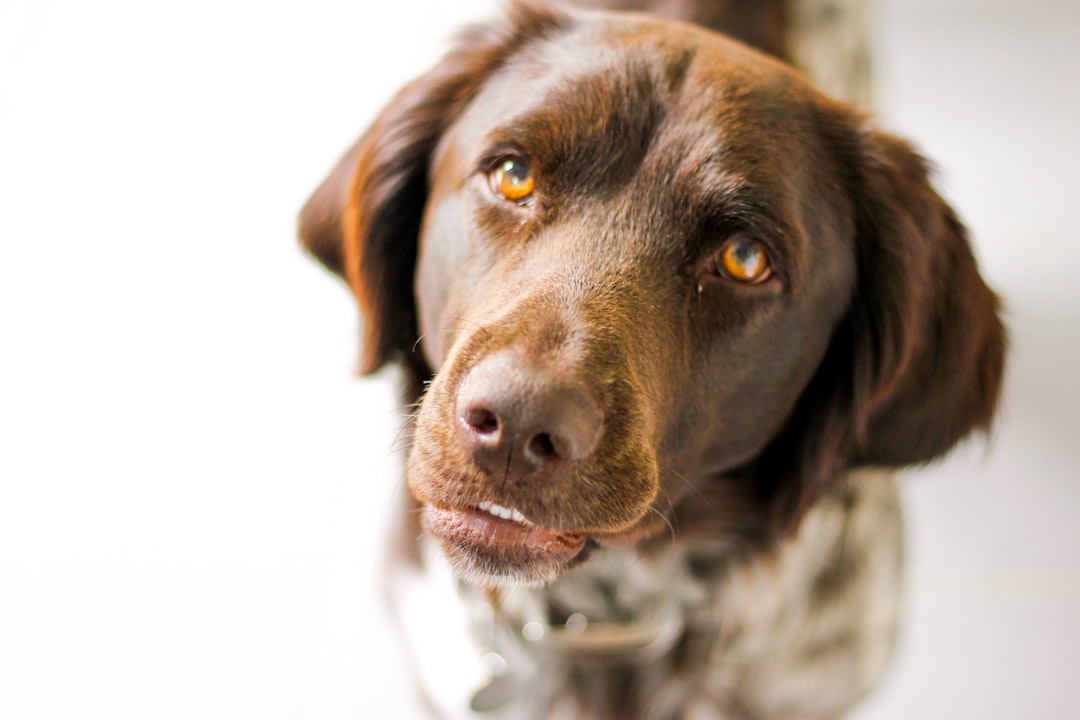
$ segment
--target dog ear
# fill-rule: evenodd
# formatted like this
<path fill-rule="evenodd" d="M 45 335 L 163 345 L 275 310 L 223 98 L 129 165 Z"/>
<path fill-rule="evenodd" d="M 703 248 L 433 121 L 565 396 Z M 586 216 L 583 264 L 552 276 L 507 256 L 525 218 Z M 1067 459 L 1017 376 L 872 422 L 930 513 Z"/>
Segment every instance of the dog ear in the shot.
<path fill-rule="evenodd" d="M 845 109 L 840 120 L 835 113 L 826 125 L 836 152 L 855 217 L 858 279 L 848 313 L 836 332 L 821 368 L 802 397 L 791 422 L 779 438 L 777 450 L 787 459 L 767 463 L 767 470 L 787 485 L 788 497 L 781 502 L 781 524 L 791 524 L 844 468 L 856 466 L 896 467 L 927 462 L 942 455 L 973 430 L 988 430 L 997 406 L 1003 376 L 1006 336 L 999 314 L 999 301 L 981 278 L 963 224 L 931 185 L 926 161 L 905 141 L 872 128 L 867 121 Z"/>
<path fill-rule="evenodd" d="M 530 39 L 541 37 L 557 28 L 567 19 L 551 11 L 514 3 L 501 23 L 474 26 L 463 33 L 457 46 L 432 69 L 403 88 L 338 163 L 300 212 L 299 232 L 302 245 L 323 264 L 348 282 L 358 301 L 363 323 L 363 347 L 359 367 L 361 373 L 372 373 L 393 359 L 415 366 L 423 362 L 411 356 L 418 336 L 413 284 L 419 230 L 428 191 L 429 160 L 442 134 L 477 92 L 486 77 Z"/>
<path fill-rule="evenodd" d="M 903 140 L 872 130 L 865 137 L 854 193 L 858 224 L 859 282 L 846 329 L 853 349 L 852 400 L 854 435 L 854 462 L 863 465 L 898 466 L 929 461 L 941 455 L 973 430 L 988 430 L 997 406 L 1003 377 L 1006 340 L 998 299 L 981 278 L 964 226 L 931 185 L 926 162 Z"/>

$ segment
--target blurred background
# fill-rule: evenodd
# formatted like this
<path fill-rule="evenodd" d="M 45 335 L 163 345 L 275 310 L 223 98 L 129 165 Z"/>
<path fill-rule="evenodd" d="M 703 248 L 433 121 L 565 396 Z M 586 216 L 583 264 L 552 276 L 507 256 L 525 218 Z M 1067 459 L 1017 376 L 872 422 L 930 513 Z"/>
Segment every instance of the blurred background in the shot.
<path fill-rule="evenodd" d="M 0 0 L 0 717 L 13 720 L 76 718 L 417 718 L 399 651 L 379 606 L 376 562 L 400 469 L 392 449 L 401 419 L 391 373 L 363 381 L 350 376 L 357 343 L 355 308 L 343 286 L 302 255 L 295 241 L 295 214 L 329 167 L 400 84 L 434 62 L 461 21 L 490 16 L 495 1 L 402 0 L 377 4 L 321 0 L 290 4 L 221 0 L 169 4 L 110 0 Z M 984 273 L 1006 299 L 1013 345 L 1003 412 L 991 442 L 966 444 L 943 463 L 907 474 L 910 575 L 907 622 L 889 678 L 856 719 L 1080 717 L 1075 668 L 1080 667 L 1080 312 L 1080 183 L 1080 4 L 1064 0 L 876 0 L 876 104 L 885 125 L 915 140 L 938 165 L 938 183 L 971 227 Z"/>

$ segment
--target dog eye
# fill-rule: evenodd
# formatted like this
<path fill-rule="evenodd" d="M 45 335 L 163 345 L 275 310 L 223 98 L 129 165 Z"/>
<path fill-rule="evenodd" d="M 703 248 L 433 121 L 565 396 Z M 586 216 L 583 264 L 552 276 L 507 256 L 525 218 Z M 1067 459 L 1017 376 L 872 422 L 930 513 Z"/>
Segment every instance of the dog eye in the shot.
<path fill-rule="evenodd" d="M 535 183 L 530 166 L 527 161 L 519 158 L 507 158 L 500 161 L 488 174 L 488 179 L 493 192 L 503 198 L 524 206 L 530 205 Z"/>
<path fill-rule="evenodd" d="M 739 237 L 728 241 L 713 259 L 713 269 L 721 276 L 740 283 L 749 284 L 756 284 L 764 281 L 770 277 L 772 272 L 770 259 L 766 247 L 759 241 L 743 237 Z"/>

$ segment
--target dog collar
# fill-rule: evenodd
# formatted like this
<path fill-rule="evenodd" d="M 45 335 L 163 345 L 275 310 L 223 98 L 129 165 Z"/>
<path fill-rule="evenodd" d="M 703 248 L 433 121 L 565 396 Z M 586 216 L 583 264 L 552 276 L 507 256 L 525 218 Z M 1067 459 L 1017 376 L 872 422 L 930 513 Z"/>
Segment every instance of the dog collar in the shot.
<path fill-rule="evenodd" d="M 650 660 L 662 655 L 671 649 L 684 627 L 681 617 L 672 608 L 655 619 L 644 619 L 631 622 L 591 621 L 582 613 L 573 613 L 562 626 L 548 625 L 535 620 L 525 623 L 519 631 L 523 639 L 541 650 L 578 662 L 605 662 L 632 663 Z"/>
<path fill-rule="evenodd" d="M 591 622 L 581 611 L 571 614 L 564 623 L 557 625 L 547 622 L 538 603 L 530 603 L 529 619 L 515 619 L 504 610 L 501 590 L 489 590 L 474 616 L 479 621 L 476 628 L 478 637 L 490 639 L 489 647 L 480 648 L 481 662 L 487 670 L 490 679 L 471 696 L 470 709 L 477 713 L 492 713 L 503 709 L 515 699 L 519 688 L 539 680 L 540 666 L 545 661 L 553 661 L 560 666 L 643 663 L 659 658 L 671 650 L 686 627 L 675 602 L 664 605 L 649 616 L 625 622 L 604 620 Z"/>
<path fill-rule="evenodd" d="M 673 649 L 698 611 L 708 606 L 710 596 L 684 577 L 685 558 L 673 549 L 667 558 L 644 561 L 631 552 L 612 552 L 593 558 L 588 573 L 566 577 L 554 586 L 487 591 L 464 583 L 453 574 L 434 542 L 420 542 L 422 561 L 414 571 L 396 573 L 394 593 L 406 644 L 426 701 L 444 717 L 459 720 L 515 720 L 535 714 L 535 700 L 577 667 L 634 665 L 661 658 Z"/>

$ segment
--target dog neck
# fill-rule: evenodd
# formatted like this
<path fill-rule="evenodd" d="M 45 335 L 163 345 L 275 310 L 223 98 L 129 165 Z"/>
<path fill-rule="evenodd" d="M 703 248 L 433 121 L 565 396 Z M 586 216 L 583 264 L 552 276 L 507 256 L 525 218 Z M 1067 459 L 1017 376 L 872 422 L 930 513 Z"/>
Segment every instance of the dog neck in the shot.
<path fill-rule="evenodd" d="M 484 589 L 462 584 L 459 588 L 473 618 L 473 635 L 491 681 L 479 688 L 469 702 L 475 713 L 505 712 L 522 693 L 521 688 L 552 688 L 568 675 L 581 670 L 628 667 L 654 662 L 671 653 L 695 617 L 701 616 L 713 600 L 711 585 L 694 576 L 690 554 L 684 547 L 675 544 L 643 555 L 631 548 L 598 551 L 589 561 L 545 587 Z"/>

